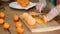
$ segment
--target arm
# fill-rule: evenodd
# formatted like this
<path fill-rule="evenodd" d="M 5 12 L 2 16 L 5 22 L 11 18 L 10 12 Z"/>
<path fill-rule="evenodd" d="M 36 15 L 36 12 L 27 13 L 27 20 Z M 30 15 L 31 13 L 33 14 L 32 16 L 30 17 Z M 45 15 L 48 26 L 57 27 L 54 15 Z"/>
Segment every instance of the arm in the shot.
<path fill-rule="evenodd" d="M 53 19 L 54 18 L 59 15 L 60 11 L 60 5 L 56 6 L 55 8 L 51 9 L 51 11 L 47 14 L 46 15 L 47 21 L 49 21 Z"/>

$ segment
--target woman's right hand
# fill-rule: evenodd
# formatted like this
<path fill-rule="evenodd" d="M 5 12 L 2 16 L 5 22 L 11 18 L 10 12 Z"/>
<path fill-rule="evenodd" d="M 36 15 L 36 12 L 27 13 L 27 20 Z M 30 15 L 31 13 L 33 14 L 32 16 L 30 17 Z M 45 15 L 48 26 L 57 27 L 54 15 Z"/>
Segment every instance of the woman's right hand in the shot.
<path fill-rule="evenodd" d="M 46 0 L 39 0 L 38 4 L 37 4 L 36 8 L 41 14 L 41 12 L 46 6 Z"/>
<path fill-rule="evenodd" d="M 60 5 L 55 6 L 57 7 L 52 8 L 50 12 L 46 14 L 47 20 L 48 21 L 52 20 L 54 18 L 60 14 Z"/>

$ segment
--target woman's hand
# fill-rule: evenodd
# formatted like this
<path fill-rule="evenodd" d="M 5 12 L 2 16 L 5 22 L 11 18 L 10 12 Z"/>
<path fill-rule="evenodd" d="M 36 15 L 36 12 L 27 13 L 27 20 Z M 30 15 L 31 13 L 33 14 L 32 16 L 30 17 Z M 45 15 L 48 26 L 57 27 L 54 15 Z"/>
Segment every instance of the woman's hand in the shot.
<path fill-rule="evenodd" d="M 55 6 L 57 7 L 51 9 L 51 11 L 47 14 L 46 15 L 47 21 L 49 21 L 53 19 L 54 18 L 59 15 L 60 11 L 60 5 Z"/>
<path fill-rule="evenodd" d="M 38 4 L 37 4 L 36 8 L 41 14 L 41 11 L 45 8 L 46 4 L 46 0 L 39 0 Z"/>

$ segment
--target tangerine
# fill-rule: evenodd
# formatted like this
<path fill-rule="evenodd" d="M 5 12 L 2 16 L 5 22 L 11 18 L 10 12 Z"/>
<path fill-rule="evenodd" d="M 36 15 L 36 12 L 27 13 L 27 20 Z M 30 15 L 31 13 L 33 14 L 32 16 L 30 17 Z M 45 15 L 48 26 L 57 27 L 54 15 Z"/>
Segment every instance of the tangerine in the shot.
<path fill-rule="evenodd" d="M 8 23 L 4 23 L 3 25 L 4 29 L 8 29 L 10 26 L 10 24 Z"/>
<path fill-rule="evenodd" d="M 2 19 L 0 19 L 0 24 L 3 24 L 4 22 L 4 20 Z"/>
<path fill-rule="evenodd" d="M 19 20 L 19 16 L 18 15 L 14 15 L 13 18 L 14 21 L 18 21 Z"/>
<path fill-rule="evenodd" d="M 5 15 L 4 12 L 0 12 L 0 18 L 4 18 Z"/>
<path fill-rule="evenodd" d="M 21 22 L 17 22 L 15 23 L 16 29 L 18 27 L 22 27 L 22 23 Z"/>
<path fill-rule="evenodd" d="M 18 28 L 20 27 L 16 28 L 17 33 L 21 34 L 25 31 L 24 30 L 23 28 Z"/>

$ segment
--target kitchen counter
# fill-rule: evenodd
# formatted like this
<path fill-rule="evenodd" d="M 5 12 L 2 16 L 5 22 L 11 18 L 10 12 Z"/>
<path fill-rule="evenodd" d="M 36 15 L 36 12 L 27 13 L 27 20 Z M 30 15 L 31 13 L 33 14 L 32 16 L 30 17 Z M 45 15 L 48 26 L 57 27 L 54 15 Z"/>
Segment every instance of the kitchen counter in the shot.
<path fill-rule="evenodd" d="M 6 10 L 0 10 L 0 11 L 5 12 L 5 17 L 4 21 L 10 23 L 10 28 L 9 29 L 11 33 L 12 34 L 17 34 L 15 27 L 15 24 L 13 20 L 13 15 L 17 14 L 18 15 L 22 14 L 24 12 L 30 12 L 37 11 L 35 7 L 32 8 L 26 11 L 27 10 L 20 10 L 14 9 L 9 7 L 9 1 L 8 3 L 4 2 L 6 3 L 2 3 L 5 9 Z M 23 22 L 21 23 L 23 23 L 23 27 L 25 30 L 26 31 L 22 34 L 60 34 L 60 30 L 50 31 L 51 32 L 46 32 L 34 33 L 30 32 L 28 28 L 27 28 Z M 2 25 L 0 25 L 0 34 L 9 34 L 9 32 L 3 29 Z M 53 20 L 56 20 L 59 24 L 60 22 L 60 17 L 58 16 Z M 54 7 L 51 3 L 49 7 L 52 8 Z M 46 9 L 48 9 L 47 7 Z M 21 20 L 20 19 L 20 21 L 21 21 Z"/>

